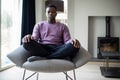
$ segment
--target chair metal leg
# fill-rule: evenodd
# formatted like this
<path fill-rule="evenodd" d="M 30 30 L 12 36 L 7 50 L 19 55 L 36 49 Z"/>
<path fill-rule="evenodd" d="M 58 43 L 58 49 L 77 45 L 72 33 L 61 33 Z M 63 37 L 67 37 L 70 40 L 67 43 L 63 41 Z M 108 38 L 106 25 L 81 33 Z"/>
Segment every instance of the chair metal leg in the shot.
<path fill-rule="evenodd" d="M 68 78 L 72 80 L 73 80 L 67 73 L 63 72 L 66 76 Z"/>
<path fill-rule="evenodd" d="M 72 80 L 76 80 L 76 76 L 75 71 L 74 69 L 73 72 L 74 78 L 70 77 L 67 73 L 68 72 L 63 72 L 66 76 L 66 80 L 68 80 L 68 78 Z"/>
<path fill-rule="evenodd" d="M 67 72 L 64 73 L 67 74 L 66 76 L 65 74 L 66 78 L 66 80 L 68 80 L 68 76 L 67 76 L 68 75 Z"/>
<path fill-rule="evenodd" d="M 23 75 L 23 80 L 27 80 L 37 73 L 38 72 L 35 72 L 26 78 L 25 77 L 26 73 L 26 69 L 25 68 Z M 37 80 L 38 80 L 38 73 L 37 75 Z"/>
<path fill-rule="evenodd" d="M 73 71 L 74 76 L 74 80 L 76 80 L 75 68 Z"/>
<path fill-rule="evenodd" d="M 24 80 L 26 71 L 26 69 L 24 69 L 23 78 L 23 80 Z"/>
<path fill-rule="evenodd" d="M 39 78 L 39 73 L 37 73 L 37 75 L 36 80 L 40 79 Z"/>
<path fill-rule="evenodd" d="M 25 77 L 26 73 L 26 69 L 24 69 L 23 78 L 23 80 L 27 80 L 33 76 L 33 75 L 37 74 L 36 79 L 37 80 L 38 80 L 39 76 L 39 73 L 37 72 L 35 72 L 26 78 Z M 62 72 L 65 74 L 66 78 L 66 80 L 68 80 L 68 78 L 71 80 L 76 80 L 76 77 L 75 70 L 73 70 L 73 74 L 74 78 L 73 78 L 66 73 L 68 72 Z"/>

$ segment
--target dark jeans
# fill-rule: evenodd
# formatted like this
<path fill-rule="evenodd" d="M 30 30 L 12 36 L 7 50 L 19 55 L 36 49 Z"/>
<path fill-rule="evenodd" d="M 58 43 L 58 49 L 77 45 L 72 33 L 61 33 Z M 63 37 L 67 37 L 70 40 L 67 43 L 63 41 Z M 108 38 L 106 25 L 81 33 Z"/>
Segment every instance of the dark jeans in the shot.
<path fill-rule="evenodd" d="M 32 40 L 28 43 L 24 43 L 23 46 L 26 50 L 30 51 L 31 56 L 37 56 L 46 57 L 48 59 L 63 59 L 67 57 L 71 57 L 70 58 L 74 57 L 77 52 L 78 52 L 79 48 L 75 48 L 71 43 L 60 45 L 56 45 L 46 44 L 42 44 L 35 42 L 37 41 Z"/>

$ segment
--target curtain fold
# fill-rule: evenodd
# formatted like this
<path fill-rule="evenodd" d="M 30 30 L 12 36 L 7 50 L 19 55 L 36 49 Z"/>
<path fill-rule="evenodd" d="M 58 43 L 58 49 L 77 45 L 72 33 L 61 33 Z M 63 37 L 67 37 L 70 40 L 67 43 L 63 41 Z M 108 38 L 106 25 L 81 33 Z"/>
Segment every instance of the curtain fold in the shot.
<path fill-rule="evenodd" d="M 22 18 L 21 31 L 21 41 L 22 39 L 23 37 L 28 34 L 32 34 L 33 28 L 35 24 L 36 20 L 35 22 L 35 0 L 23 0 L 22 9 Z M 21 43 L 22 43 L 23 42 L 21 42 Z"/>

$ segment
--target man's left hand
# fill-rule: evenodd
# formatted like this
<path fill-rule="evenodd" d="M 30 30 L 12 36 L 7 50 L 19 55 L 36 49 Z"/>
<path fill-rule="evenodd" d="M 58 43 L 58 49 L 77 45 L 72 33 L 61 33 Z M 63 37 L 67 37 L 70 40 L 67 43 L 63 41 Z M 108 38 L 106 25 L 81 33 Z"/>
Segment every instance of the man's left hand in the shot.
<path fill-rule="evenodd" d="M 80 43 L 77 39 L 73 40 L 72 39 L 72 43 L 75 48 L 80 48 L 81 44 Z"/>

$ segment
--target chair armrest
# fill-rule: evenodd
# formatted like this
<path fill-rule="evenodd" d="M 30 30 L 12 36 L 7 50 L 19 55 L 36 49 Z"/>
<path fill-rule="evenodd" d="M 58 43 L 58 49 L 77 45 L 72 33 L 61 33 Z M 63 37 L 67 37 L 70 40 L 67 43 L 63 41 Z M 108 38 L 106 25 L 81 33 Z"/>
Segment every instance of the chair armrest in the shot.
<path fill-rule="evenodd" d="M 73 63 L 74 63 L 76 68 L 77 68 L 87 63 L 92 57 L 90 53 L 81 46 L 81 48 L 80 48 L 78 53 L 77 53 L 73 59 Z"/>
<path fill-rule="evenodd" d="M 21 44 L 21 46 L 17 48 L 13 51 L 8 54 L 7 56 L 12 62 L 16 64 L 16 66 L 21 67 L 22 67 L 23 63 L 26 62 L 27 59 L 30 55 L 28 51 L 24 49 L 24 48 Z"/>

